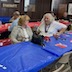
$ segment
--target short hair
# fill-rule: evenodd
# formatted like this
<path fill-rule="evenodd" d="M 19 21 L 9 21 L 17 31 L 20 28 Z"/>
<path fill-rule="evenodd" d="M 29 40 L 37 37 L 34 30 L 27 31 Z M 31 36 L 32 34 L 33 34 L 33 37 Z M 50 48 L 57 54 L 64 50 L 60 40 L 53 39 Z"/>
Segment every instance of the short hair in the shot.
<path fill-rule="evenodd" d="M 22 22 L 25 21 L 23 22 L 28 21 L 30 20 L 30 17 L 27 15 L 23 15 L 19 18 L 18 25 L 21 26 L 22 26 Z"/>
<path fill-rule="evenodd" d="M 18 11 L 16 11 L 12 14 L 15 15 L 19 16 L 20 14 L 20 12 Z"/>
<path fill-rule="evenodd" d="M 44 21 L 45 16 L 48 16 L 50 18 L 50 22 L 51 22 L 55 20 L 53 16 L 52 17 L 51 13 L 46 13 L 43 17 L 41 21 L 41 22 Z"/>

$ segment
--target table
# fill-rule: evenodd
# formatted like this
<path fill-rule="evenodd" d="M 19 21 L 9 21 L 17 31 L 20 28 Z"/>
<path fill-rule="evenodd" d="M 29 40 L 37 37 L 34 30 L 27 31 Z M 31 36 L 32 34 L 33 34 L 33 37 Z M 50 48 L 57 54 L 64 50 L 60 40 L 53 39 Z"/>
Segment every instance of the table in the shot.
<path fill-rule="evenodd" d="M 9 20 L 12 18 L 8 16 L 0 16 L 0 21 L 2 21 L 2 23 L 6 23 L 10 21 Z"/>
<path fill-rule="evenodd" d="M 16 44 L 3 47 L 0 48 L 0 72 L 36 72 L 41 69 L 45 67 L 53 62 L 63 55 L 64 53 L 69 51 L 72 50 L 72 43 L 70 43 L 70 39 L 72 39 L 72 34 L 67 33 L 61 36 L 63 39 L 63 37 L 66 38 L 66 41 L 64 41 L 61 39 L 56 40 L 54 37 L 51 37 L 51 42 L 47 42 L 45 47 L 44 48 L 41 46 L 34 44 L 30 42 L 24 42 Z M 64 49 L 58 48 L 60 47 L 55 47 L 55 44 L 59 42 L 61 42 L 66 44 L 70 47 L 68 47 Z"/>
<path fill-rule="evenodd" d="M 28 24 L 32 29 L 34 26 L 38 26 L 42 23 L 40 22 L 29 22 Z"/>
<path fill-rule="evenodd" d="M 4 65 L 4 66 L 8 68 L 4 70 L 3 68 L 0 68 L 0 72 L 36 72 L 42 68 L 46 66 L 56 60 L 58 57 L 41 49 L 43 47 L 34 44 L 30 42 L 24 42 L 17 44 L 8 46 L 1 48 L 0 49 L 0 64 Z"/>
<path fill-rule="evenodd" d="M 6 31 L 8 31 L 8 27 L 11 26 L 11 23 L 5 23 L 7 24 L 0 25 L 0 33 L 2 33 Z M 29 22 L 28 25 L 29 26 L 32 28 L 35 26 L 38 26 L 42 23 L 38 22 Z"/>
<path fill-rule="evenodd" d="M 59 20 L 59 22 L 65 24 L 67 26 L 68 26 L 72 23 L 67 21 L 61 20 Z"/>
<path fill-rule="evenodd" d="M 10 45 L 12 42 L 10 38 L 5 38 L 7 39 L 0 39 L 0 47 Z"/>
<path fill-rule="evenodd" d="M 12 24 L 3 24 L 5 25 L 0 25 L 0 33 L 2 33 L 6 31 L 8 31 L 8 27 Z"/>
<path fill-rule="evenodd" d="M 43 49 L 54 54 L 58 56 L 60 56 L 64 54 L 64 53 L 69 51 L 72 50 L 72 43 L 69 41 L 72 40 L 72 35 L 70 34 L 64 34 L 59 37 L 62 37 L 57 40 L 53 37 L 51 37 L 51 42 L 47 42 L 46 44 L 46 48 Z M 68 46 L 65 48 L 61 48 L 54 45 L 57 44 L 60 43 Z M 64 41 L 64 39 L 65 39 L 65 40 Z"/>

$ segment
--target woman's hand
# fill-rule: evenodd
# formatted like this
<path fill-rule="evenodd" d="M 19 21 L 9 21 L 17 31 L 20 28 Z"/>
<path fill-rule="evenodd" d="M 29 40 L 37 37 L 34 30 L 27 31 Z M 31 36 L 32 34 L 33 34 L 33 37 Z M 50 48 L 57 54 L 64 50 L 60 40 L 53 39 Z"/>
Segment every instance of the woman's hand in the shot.
<path fill-rule="evenodd" d="M 57 38 L 60 36 L 60 33 L 57 33 L 53 35 L 56 39 Z"/>

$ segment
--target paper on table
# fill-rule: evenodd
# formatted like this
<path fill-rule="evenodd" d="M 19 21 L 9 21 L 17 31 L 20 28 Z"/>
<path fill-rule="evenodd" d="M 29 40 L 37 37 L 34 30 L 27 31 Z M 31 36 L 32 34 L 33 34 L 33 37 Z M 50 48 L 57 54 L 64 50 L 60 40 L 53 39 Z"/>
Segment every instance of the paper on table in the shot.
<path fill-rule="evenodd" d="M 4 43 L 0 42 L 0 46 L 3 46 L 3 44 Z"/>
<path fill-rule="evenodd" d="M 54 45 L 57 46 L 61 48 L 66 48 L 67 46 L 67 45 L 60 43 Z"/>

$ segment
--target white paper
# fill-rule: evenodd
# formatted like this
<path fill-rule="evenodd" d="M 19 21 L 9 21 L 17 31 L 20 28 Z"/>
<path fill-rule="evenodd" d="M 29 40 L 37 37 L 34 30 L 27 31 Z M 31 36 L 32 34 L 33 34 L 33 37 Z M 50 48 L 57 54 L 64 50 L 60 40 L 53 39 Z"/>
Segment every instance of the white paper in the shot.
<path fill-rule="evenodd" d="M 0 42 L 0 46 L 3 46 L 3 44 L 4 43 Z"/>

